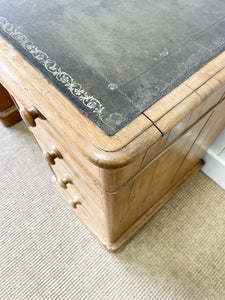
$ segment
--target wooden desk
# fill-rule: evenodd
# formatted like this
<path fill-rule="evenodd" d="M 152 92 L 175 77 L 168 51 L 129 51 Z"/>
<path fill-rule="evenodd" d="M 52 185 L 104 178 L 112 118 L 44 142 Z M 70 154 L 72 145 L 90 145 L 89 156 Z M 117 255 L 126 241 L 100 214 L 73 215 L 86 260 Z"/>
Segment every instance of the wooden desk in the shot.
<path fill-rule="evenodd" d="M 54 174 L 52 180 L 57 189 L 80 218 L 108 249 L 112 251 L 117 249 L 134 234 L 202 165 L 201 158 L 225 125 L 225 40 L 224 1 L 189 3 L 181 1 L 178 7 L 175 1 L 166 2 L 161 0 L 151 4 L 146 1 L 112 1 L 103 3 L 96 1 L 62 1 L 56 0 L 44 5 L 39 0 L 29 3 L 10 0 L 1 4 L 0 29 L 1 34 L 0 65 L 1 98 L 0 111 L 0 118 L 7 127 L 20 119 L 16 106 L 22 118 L 35 137 Z M 202 19 L 198 20 L 201 12 Z"/>

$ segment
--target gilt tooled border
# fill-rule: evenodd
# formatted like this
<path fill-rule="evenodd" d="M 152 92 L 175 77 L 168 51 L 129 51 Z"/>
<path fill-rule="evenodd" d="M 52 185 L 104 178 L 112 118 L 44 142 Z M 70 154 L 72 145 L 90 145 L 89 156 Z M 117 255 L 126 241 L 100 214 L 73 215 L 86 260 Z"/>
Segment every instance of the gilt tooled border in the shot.
<path fill-rule="evenodd" d="M 45 52 L 41 50 L 24 34 L 19 30 L 20 28 L 11 23 L 5 18 L 0 16 L 0 26 L 9 36 L 15 40 L 27 51 L 50 73 L 56 78 L 56 80 L 63 84 L 67 88 L 71 94 L 77 98 L 81 103 L 99 117 L 99 119 L 103 121 L 102 119 L 102 115 L 105 108 L 99 100 L 92 96 L 87 93 L 82 87 L 82 85 L 74 80 L 73 77 L 61 69 L 61 67 L 57 66 L 57 63 L 48 56 Z"/>

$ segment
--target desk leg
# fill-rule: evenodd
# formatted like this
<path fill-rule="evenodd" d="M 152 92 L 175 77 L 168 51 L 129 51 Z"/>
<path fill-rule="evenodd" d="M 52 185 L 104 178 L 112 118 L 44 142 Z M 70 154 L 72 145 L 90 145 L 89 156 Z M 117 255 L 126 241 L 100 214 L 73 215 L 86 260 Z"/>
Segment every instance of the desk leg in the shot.
<path fill-rule="evenodd" d="M 19 113 L 10 95 L 6 89 L 0 84 L 0 120 L 4 126 L 9 127 L 21 120 L 20 114 Z"/>

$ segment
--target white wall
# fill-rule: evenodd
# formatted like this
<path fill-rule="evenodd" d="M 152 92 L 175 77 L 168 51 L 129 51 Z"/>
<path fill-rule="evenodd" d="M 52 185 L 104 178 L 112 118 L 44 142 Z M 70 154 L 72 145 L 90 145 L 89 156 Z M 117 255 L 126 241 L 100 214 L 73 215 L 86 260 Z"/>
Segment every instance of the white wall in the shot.
<path fill-rule="evenodd" d="M 218 184 L 224 189 L 225 189 L 225 128 L 220 135 L 216 140 L 209 150 L 207 152 L 203 159 L 206 163 L 202 169 L 202 171 Z"/>

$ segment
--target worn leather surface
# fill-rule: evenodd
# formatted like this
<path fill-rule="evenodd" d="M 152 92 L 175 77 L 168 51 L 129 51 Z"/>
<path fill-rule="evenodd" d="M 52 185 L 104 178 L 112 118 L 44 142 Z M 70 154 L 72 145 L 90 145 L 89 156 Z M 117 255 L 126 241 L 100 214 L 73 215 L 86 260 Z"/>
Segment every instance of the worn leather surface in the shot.
<path fill-rule="evenodd" d="M 40 0 L 27 1 L 23 0 L 0 0 L 0 32 L 29 62 L 39 70 L 87 116 L 109 135 L 112 135 L 169 92 L 225 48 L 225 0 L 178 0 L 160 0 L 156 1 L 138 0 L 113 0 L 109 1 L 93 0 L 54 0 L 50 1 Z"/>

